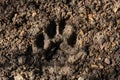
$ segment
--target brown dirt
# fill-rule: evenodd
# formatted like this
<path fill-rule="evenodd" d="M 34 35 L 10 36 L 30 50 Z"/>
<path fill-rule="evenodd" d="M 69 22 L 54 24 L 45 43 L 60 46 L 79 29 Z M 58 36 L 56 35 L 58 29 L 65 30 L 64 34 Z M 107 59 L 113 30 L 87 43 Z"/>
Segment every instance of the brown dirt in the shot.
<path fill-rule="evenodd" d="M 0 80 L 120 80 L 120 0 L 0 0 Z"/>

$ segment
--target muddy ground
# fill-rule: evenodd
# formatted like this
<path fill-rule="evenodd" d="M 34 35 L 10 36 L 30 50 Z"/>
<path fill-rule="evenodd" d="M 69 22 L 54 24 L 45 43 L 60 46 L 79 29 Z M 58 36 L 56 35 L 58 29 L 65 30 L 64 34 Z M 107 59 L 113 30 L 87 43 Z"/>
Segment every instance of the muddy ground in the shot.
<path fill-rule="evenodd" d="M 0 80 L 120 80 L 120 0 L 0 0 Z"/>

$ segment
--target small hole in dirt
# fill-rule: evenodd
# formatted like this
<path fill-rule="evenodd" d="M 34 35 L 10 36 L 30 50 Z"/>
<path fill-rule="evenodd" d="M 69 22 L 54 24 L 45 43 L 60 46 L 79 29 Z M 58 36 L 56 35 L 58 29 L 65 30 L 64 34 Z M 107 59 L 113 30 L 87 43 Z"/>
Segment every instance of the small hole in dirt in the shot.
<path fill-rule="evenodd" d="M 84 47 L 84 49 L 87 54 L 88 56 L 89 54 L 89 49 L 90 45 L 88 44 L 87 43 Z"/>
<path fill-rule="evenodd" d="M 34 70 L 34 74 L 42 75 L 43 74 L 42 69 L 40 66 L 41 69 L 36 70 L 38 69 L 36 69 Z"/>
<path fill-rule="evenodd" d="M 74 46 L 76 42 L 77 35 L 74 31 L 73 33 L 67 41 L 68 41 L 68 46 L 69 44 L 72 48 Z"/>
<path fill-rule="evenodd" d="M 32 54 L 32 47 L 33 46 L 29 45 L 26 51 L 26 54 L 25 55 L 27 56 Z"/>
<path fill-rule="evenodd" d="M 66 75 L 63 75 L 62 78 L 62 80 L 68 80 Z"/>
<path fill-rule="evenodd" d="M 63 0 L 63 2 L 66 4 L 68 4 L 72 1 L 70 0 Z"/>
<path fill-rule="evenodd" d="M 38 9 L 39 7 L 39 6 L 35 1 L 31 1 L 28 5 L 28 8 L 33 8 Z"/>
<path fill-rule="evenodd" d="M 23 25 L 20 23 L 15 23 L 16 28 L 21 28 L 19 27 Z"/>
<path fill-rule="evenodd" d="M 49 25 L 47 26 L 46 31 L 47 35 L 51 38 L 53 38 L 55 36 L 56 32 L 56 25 L 55 21 L 51 21 Z"/>
<path fill-rule="evenodd" d="M 99 34 L 102 35 L 102 33 Z"/>
<path fill-rule="evenodd" d="M 59 32 L 61 35 L 64 29 L 66 24 L 64 19 L 60 21 L 59 26 Z"/>
<path fill-rule="evenodd" d="M 110 31 L 108 28 L 107 31 Z"/>
<path fill-rule="evenodd" d="M 11 78 L 10 76 L 8 80 L 14 80 L 14 79 L 13 75 Z"/>
<path fill-rule="evenodd" d="M 38 48 L 40 48 L 44 46 L 44 36 L 42 32 L 41 34 L 40 34 L 36 36 L 36 40 L 35 43 Z"/>
<path fill-rule="evenodd" d="M 97 40 L 97 37 L 95 37 L 95 40 Z"/>
<path fill-rule="evenodd" d="M 23 24 L 27 24 L 27 21 L 26 16 L 25 14 L 22 18 L 21 16 L 22 20 L 21 23 Z"/>

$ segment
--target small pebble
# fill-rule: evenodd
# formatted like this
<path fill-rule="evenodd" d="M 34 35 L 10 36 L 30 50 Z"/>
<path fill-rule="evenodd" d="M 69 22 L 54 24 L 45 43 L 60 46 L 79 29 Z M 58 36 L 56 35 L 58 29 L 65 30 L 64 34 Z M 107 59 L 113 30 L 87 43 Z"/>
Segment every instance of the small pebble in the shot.
<path fill-rule="evenodd" d="M 92 21 L 94 21 L 93 16 L 93 14 L 88 14 L 88 18 Z"/>
<path fill-rule="evenodd" d="M 99 67 L 101 69 L 105 68 L 104 67 L 104 66 L 100 64 Z"/>
<path fill-rule="evenodd" d="M 36 13 L 37 12 L 33 12 L 32 15 L 32 17 L 35 17 Z"/>
<path fill-rule="evenodd" d="M 92 64 L 91 67 L 94 68 L 98 68 L 98 66 L 94 64 Z"/>
<path fill-rule="evenodd" d="M 23 37 L 27 34 L 26 33 L 23 29 L 20 33 L 20 36 Z"/>
<path fill-rule="evenodd" d="M 78 80 L 85 80 L 83 77 L 79 77 Z"/>
<path fill-rule="evenodd" d="M 110 60 L 107 58 L 106 57 L 104 61 L 106 64 L 110 64 Z"/>

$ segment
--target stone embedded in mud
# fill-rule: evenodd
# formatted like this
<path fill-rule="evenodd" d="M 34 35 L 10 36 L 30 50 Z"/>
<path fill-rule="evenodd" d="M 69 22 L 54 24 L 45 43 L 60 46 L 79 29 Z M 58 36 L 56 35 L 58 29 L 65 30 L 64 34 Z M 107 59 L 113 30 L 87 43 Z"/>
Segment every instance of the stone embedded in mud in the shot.
<path fill-rule="evenodd" d="M 36 17 L 35 16 L 37 13 L 34 11 L 33 10 L 32 17 Z"/>
<path fill-rule="evenodd" d="M 119 0 L 115 2 L 113 9 L 114 12 L 116 13 L 120 7 L 120 3 L 119 5 L 120 1 Z"/>
<path fill-rule="evenodd" d="M 78 80 L 85 80 L 83 77 L 79 77 Z"/>
<path fill-rule="evenodd" d="M 20 37 L 24 37 L 26 34 L 26 33 L 23 29 L 20 33 Z"/>
<path fill-rule="evenodd" d="M 99 68 L 102 69 L 105 67 L 101 64 L 99 64 Z"/>
<path fill-rule="evenodd" d="M 93 14 L 88 14 L 88 18 L 92 21 L 94 21 Z"/>
<path fill-rule="evenodd" d="M 93 68 L 97 68 L 99 67 L 95 64 L 91 64 L 91 67 Z"/>
<path fill-rule="evenodd" d="M 105 58 L 104 62 L 107 64 L 110 64 L 110 59 L 109 58 Z"/>

